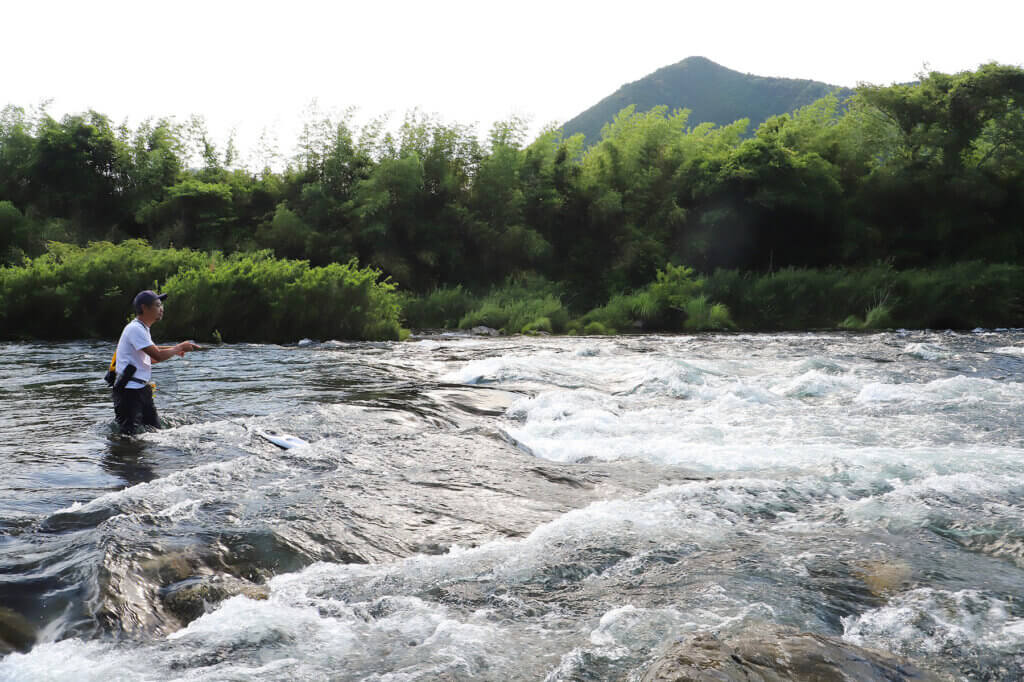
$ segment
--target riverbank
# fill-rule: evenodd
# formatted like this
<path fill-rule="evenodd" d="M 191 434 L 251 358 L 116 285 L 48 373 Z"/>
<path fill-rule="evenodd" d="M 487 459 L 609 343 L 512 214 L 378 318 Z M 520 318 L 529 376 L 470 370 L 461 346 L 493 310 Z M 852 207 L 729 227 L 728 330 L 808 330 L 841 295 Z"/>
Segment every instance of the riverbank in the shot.
<path fill-rule="evenodd" d="M 292 342 L 300 338 L 355 340 L 400 340 L 408 335 L 407 329 L 469 329 L 485 325 L 504 334 L 552 334 L 597 335 L 645 332 L 845 330 L 1015 328 L 1024 326 L 1024 266 L 967 262 L 939 268 L 900 270 L 884 265 L 853 269 L 786 269 L 764 274 L 721 269 L 705 276 L 685 267 L 666 265 L 646 287 L 612 294 L 599 308 L 580 309 L 576 291 L 536 275 L 511 276 L 500 286 L 477 292 L 461 286 L 439 288 L 423 296 L 406 291 L 375 268 L 354 262 L 315 267 L 307 261 L 276 258 L 268 251 L 224 255 L 185 249 L 155 249 L 139 239 L 119 243 L 95 242 L 85 247 L 53 242 L 45 255 L 0 270 L 0 338 L 48 340 L 116 337 L 129 314 L 131 295 L 144 288 L 157 288 L 170 294 L 162 335 L 208 341 Z"/>

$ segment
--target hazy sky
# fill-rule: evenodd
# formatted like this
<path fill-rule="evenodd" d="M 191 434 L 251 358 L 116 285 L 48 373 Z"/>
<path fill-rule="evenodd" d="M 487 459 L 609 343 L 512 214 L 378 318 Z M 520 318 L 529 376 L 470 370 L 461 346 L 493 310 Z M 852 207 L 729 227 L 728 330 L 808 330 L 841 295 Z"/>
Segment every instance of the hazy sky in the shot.
<path fill-rule="evenodd" d="M 173 2 L 102 0 L 27 2 L 2 0 L 0 104 L 32 105 L 52 97 L 52 115 L 92 108 L 133 125 L 149 116 L 202 114 L 218 141 L 236 128 L 241 146 L 249 146 L 264 127 L 277 131 L 284 152 L 290 150 L 302 113 L 314 98 L 325 111 L 356 105 L 364 116 L 392 113 L 395 119 L 414 106 L 453 122 L 474 123 L 484 132 L 494 120 L 516 114 L 529 116 L 536 131 L 544 122 L 564 122 L 622 85 L 689 56 L 702 55 L 729 68 L 758 75 L 803 78 L 850 86 L 862 81 L 885 84 L 911 80 L 924 67 L 949 72 L 973 69 L 985 61 L 1024 64 L 1024 3 L 1019 0 L 804 2 L 769 1 L 571 2 L 522 0 L 506 3 L 478 1 L 358 2 L 179 0 Z"/>

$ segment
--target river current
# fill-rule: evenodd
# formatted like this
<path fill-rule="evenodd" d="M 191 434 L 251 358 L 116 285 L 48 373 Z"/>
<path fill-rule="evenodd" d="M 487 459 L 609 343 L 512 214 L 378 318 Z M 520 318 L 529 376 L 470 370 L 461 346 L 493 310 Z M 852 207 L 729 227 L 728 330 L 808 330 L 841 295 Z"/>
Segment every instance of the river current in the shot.
<path fill-rule="evenodd" d="M 785 627 L 892 654 L 946 679 L 1022 679 L 1024 671 L 1024 331 L 932 333 L 640 336 L 609 338 L 491 338 L 436 334 L 401 343 L 317 343 L 219 346 L 156 366 L 158 405 L 169 428 L 125 440 L 113 434 L 109 392 L 101 381 L 111 343 L 0 344 L 0 608 L 2 681 L 69 680 L 640 680 L 667 646 L 704 634 L 723 636 Z M 310 443 L 284 452 L 258 437 L 257 428 L 290 433 Z"/>

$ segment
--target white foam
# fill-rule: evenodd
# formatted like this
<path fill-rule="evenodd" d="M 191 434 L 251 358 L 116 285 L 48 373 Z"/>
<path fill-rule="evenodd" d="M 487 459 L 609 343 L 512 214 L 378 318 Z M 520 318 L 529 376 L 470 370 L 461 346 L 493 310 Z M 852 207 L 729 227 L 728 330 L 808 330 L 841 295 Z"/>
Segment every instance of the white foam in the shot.
<path fill-rule="evenodd" d="M 907 483 L 895 478 L 885 481 L 891 486 L 890 490 L 841 503 L 845 514 L 853 522 L 883 523 L 891 528 L 922 525 L 951 515 L 959 521 L 969 518 L 963 510 L 974 508 L 983 499 L 988 518 L 1000 517 L 1024 520 L 1020 511 L 1009 504 L 996 501 L 1012 499 L 1019 484 L 1017 475 L 1010 475 L 993 465 L 999 460 L 988 460 L 974 472 L 928 474 L 923 467 L 917 472 L 918 478 Z M 1019 453 L 1010 456 L 1019 457 Z"/>
<path fill-rule="evenodd" d="M 869 383 L 862 388 L 856 399 L 859 403 L 915 402 L 938 403 L 976 403 L 994 401 L 1008 401 L 1017 402 L 1024 401 L 1024 383 L 1002 382 L 984 378 L 967 377 L 960 375 L 952 378 L 934 380 L 923 384 L 913 383 Z"/>
<path fill-rule="evenodd" d="M 589 344 L 582 345 L 575 349 L 574 355 L 578 357 L 595 357 L 601 355 L 607 354 L 608 351 L 604 345 L 587 343 Z"/>
<path fill-rule="evenodd" d="M 467 363 L 458 370 L 446 373 L 441 377 L 442 381 L 451 383 L 474 384 L 502 381 L 511 381 L 526 378 L 532 375 L 527 369 L 527 365 L 510 358 L 488 358 Z"/>
<path fill-rule="evenodd" d="M 903 353 L 910 356 L 929 361 L 935 361 L 947 358 L 951 356 L 950 352 L 940 346 L 929 343 L 911 343 L 904 348 Z"/>
<path fill-rule="evenodd" d="M 202 504 L 201 500 L 188 498 L 174 503 L 158 512 L 157 515 L 173 519 L 191 518 L 195 516 L 196 509 Z"/>
<path fill-rule="evenodd" d="M 869 384 L 860 388 L 858 377 L 828 375 L 813 370 L 766 390 L 749 380 L 719 379 L 697 386 L 688 385 L 692 398 L 683 401 L 667 396 L 666 392 L 610 394 L 595 389 L 549 390 L 513 402 L 506 414 L 511 421 L 505 431 L 539 457 L 561 462 L 575 462 L 588 457 L 601 460 L 642 459 L 657 463 L 700 467 L 718 471 L 733 469 L 746 470 L 763 466 L 813 468 L 838 460 L 860 465 L 887 457 L 894 463 L 934 456 L 917 450 L 923 446 L 949 460 L 947 447 L 960 448 L 955 454 L 970 469 L 972 456 L 987 459 L 993 451 L 988 433 L 969 422 L 952 422 L 942 413 L 921 415 L 910 409 L 863 414 L 854 411 L 859 404 L 870 407 L 901 401 L 908 405 L 945 403 L 952 407 L 967 406 L 1015 405 L 1024 403 L 1022 386 L 962 377 L 921 384 Z"/>
<path fill-rule="evenodd" d="M 595 646 L 609 648 L 624 648 L 628 650 L 654 646 L 663 640 L 667 632 L 676 635 L 692 629 L 692 625 L 679 611 L 670 608 L 660 609 L 638 608 L 632 605 L 628 605 L 607 611 L 601 618 L 597 627 L 590 633 L 589 642 Z"/>
<path fill-rule="evenodd" d="M 896 596 L 887 605 L 860 615 L 844 617 L 844 639 L 858 645 L 888 649 L 907 656 L 954 653 L 958 651 L 962 655 L 979 650 L 1015 655 L 1024 649 L 1024 620 L 1010 616 L 1010 604 L 976 590 L 948 591 L 929 588 L 920 588 Z"/>
<path fill-rule="evenodd" d="M 941 414 L 920 414 L 920 406 L 936 405 L 947 408 L 1024 405 L 1024 384 L 964 376 L 903 383 L 878 380 L 888 372 L 874 364 L 852 370 L 820 355 L 793 361 L 735 357 L 713 359 L 693 356 L 693 344 L 665 343 L 658 354 L 636 353 L 611 343 L 601 344 L 601 355 L 593 355 L 593 342 L 578 343 L 573 354 L 550 352 L 533 355 L 507 355 L 469 362 L 444 376 L 446 380 L 466 382 L 528 382 L 542 386 L 534 396 L 515 402 L 507 414 L 515 422 L 506 428 L 510 436 L 541 457 L 566 463 L 591 458 L 609 461 L 638 458 L 660 463 L 705 466 L 715 470 L 765 465 L 802 467 L 811 456 L 833 460 L 831 451 L 841 454 L 860 447 L 900 449 L 920 444 L 942 446 L 951 442 L 982 443 L 986 435 L 970 421 L 952 420 Z"/>
<path fill-rule="evenodd" d="M 833 372 L 811 369 L 796 377 L 784 381 L 770 389 L 776 394 L 793 398 L 815 398 L 840 393 L 846 394 L 856 392 L 861 389 L 862 383 L 854 377 L 836 376 Z"/>
<path fill-rule="evenodd" d="M 147 666 L 133 660 L 132 656 L 118 651 L 111 645 L 94 641 L 87 642 L 77 639 L 68 639 L 57 642 L 46 642 L 38 644 L 28 654 L 14 653 L 0 659 L 0 682 L 64 682 L 71 680 L 86 682 L 108 682 L 112 680 L 131 682 L 155 679 L 146 675 Z"/>
<path fill-rule="evenodd" d="M 53 512 L 53 516 L 54 515 L 77 512 L 81 510 L 85 507 L 85 503 L 74 501 L 70 506 L 59 509 Z"/>

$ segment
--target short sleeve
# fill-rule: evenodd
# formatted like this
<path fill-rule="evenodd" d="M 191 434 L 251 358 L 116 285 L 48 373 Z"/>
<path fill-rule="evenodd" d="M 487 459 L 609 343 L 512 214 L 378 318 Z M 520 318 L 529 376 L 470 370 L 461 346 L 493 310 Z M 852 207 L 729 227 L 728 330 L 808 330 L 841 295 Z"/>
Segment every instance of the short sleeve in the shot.
<path fill-rule="evenodd" d="M 140 351 L 145 348 L 154 344 L 147 330 L 141 325 L 136 324 L 129 329 L 128 340 L 134 350 Z"/>

